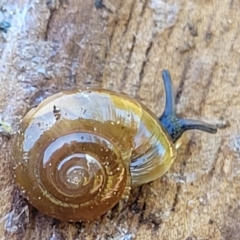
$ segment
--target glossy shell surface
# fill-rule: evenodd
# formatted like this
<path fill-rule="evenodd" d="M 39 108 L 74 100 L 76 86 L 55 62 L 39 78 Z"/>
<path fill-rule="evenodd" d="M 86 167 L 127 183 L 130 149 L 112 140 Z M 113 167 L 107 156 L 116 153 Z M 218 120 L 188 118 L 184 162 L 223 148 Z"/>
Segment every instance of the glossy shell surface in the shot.
<path fill-rule="evenodd" d="M 145 106 L 123 94 L 101 89 L 81 90 L 76 89 L 58 93 L 46 99 L 37 107 L 32 109 L 24 116 L 14 139 L 11 162 L 15 181 L 32 205 L 43 213 L 65 221 L 91 220 L 107 212 L 121 200 L 127 198 L 131 188 L 157 179 L 167 171 L 176 157 L 176 150 L 168 135 L 164 130 L 159 121 Z"/>

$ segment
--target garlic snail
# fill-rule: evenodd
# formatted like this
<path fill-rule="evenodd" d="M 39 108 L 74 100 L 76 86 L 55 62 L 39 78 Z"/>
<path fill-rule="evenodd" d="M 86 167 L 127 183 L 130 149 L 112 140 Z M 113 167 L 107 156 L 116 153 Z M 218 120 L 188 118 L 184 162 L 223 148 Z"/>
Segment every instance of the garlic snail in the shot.
<path fill-rule="evenodd" d="M 67 90 L 53 95 L 42 101 L 37 107 L 30 110 L 22 120 L 13 142 L 11 158 L 13 177 L 18 186 L 32 205 L 45 214 L 64 221 L 83 221 L 92 220 L 106 213 L 120 201 L 128 198 L 131 188 L 153 181 L 162 176 L 171 166 L 177 155 L 175 144 L 185 130 L 196 129 L 216 134 L 217 127 L 201 121 L 178 118 L 175 113 L 172 86 L 170 75 L 167 70 L 163 70 L 162 74 L 166 96 L 165 110 L 159 119 L 144 105 L 124 94 L 98 88 L 80 90 L 80 89 Z"/>

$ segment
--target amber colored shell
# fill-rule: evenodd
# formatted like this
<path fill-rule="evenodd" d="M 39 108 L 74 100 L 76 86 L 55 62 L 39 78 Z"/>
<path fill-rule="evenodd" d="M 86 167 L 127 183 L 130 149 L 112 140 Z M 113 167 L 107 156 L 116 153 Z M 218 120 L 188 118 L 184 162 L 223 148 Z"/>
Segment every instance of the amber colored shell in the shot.
<path fill-rule="evenodd" d="M 15 181 L 33 206 L 43 213 L 65 221 L 91 220 L 105 213 L 118 203 L 118 201 L 128 197 L 131 188 L 157 179 L 167 171 L 176 157 L 176 149 L 156 117 L 141 104 L 125 95 L 102 89 L 80 90 L 75 89 L 58 93 L 46 99 L 36 108 L 30 110 L 23 119 L 14 140 L 11 162 Z"/>

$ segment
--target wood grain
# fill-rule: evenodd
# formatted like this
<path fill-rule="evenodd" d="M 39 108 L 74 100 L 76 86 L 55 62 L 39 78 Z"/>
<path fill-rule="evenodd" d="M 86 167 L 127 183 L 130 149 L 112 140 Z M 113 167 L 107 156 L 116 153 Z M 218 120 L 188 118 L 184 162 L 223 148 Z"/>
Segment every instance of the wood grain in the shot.
<path fill-rule="evenodd" d="M 179 1 L 175 0 L 109 0 L 97 1 L 100 8 L 94 6 L 95 1 L 73 0 L 30 0 L 6 1 L 2 0 L 0 4 L 0 21 L 9 21 L 11 25 L 6 34 L 0 30 L 0 117 L 11 125 L 15 132 L 22 116 L 33 103 L 58 90 L 79 86 L 100 86 L 124 92 L 140 100 L 159 116 L 162 112 L 164 104 L 164 93 L 160 72 L 165 68 L 170 70 L 176 95 L 177 111 L 185 117 L 202 119 L 212 123 L 220 124 L 229 121 L 230 126 L 220 130 L 215 135 L 194 131 L 186 133 L 183 146 L 179 152 L 179 156 L 169 172 L 162 178 L 135 191 L 128 207 L 120 215 L 113 218 L 108 215 L 92 223 L 65 224 L 42 215 L 27 205 L 13 185 L 9 167 L 9 152 L 11 141 L 1 137 L 0 168 L 0 239 L 111 239 L 214 240 L 226 239 L 233 240 L 239 239 L 240 226 L 239 222 L 240 214 L 239 200 L 240 188 L 240 134 L 239 121 L 240 99 L 240 79 L 239 74 L 240 64 L 240 2 L 232 0 L 183 0 Z"/>

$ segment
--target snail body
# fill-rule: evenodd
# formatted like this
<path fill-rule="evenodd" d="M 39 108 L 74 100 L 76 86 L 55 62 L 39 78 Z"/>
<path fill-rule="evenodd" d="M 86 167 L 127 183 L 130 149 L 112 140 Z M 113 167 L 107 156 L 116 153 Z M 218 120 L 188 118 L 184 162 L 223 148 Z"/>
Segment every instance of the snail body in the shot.
<path fill-rule="evenodd" d="M 185 130 L 198 129 L 212 133 L 216 133 L 216 127 L 200 121 L 177 118 L 175 114 L 171 81 L 168 71 L 164 69 L 163 77 L 166 94 L 166 106 L 163 115 L 158 119 L 146 106 L 129 96 L 104 89 L 96 88 L 82 90 L 76 89 L 64 91 L 53 95 L 42 101 L 37 107 L 30 110 L 24 117 L 21 122 L 13 143 L 11 159 L 14 180 L 32 205 L 43 213 L 65 221 L 83 221 L 92 220 L 106 213 L 120 201 L 128 198 L 131 188 L 153 181 L 162 176 L 170 167 L 176 158 L 177 154 L 175 144 Z"/>

